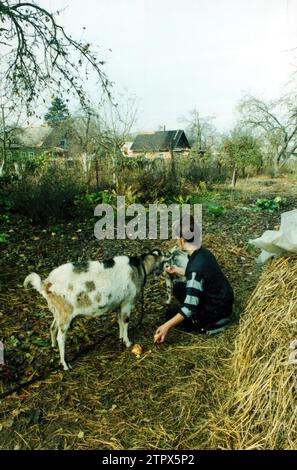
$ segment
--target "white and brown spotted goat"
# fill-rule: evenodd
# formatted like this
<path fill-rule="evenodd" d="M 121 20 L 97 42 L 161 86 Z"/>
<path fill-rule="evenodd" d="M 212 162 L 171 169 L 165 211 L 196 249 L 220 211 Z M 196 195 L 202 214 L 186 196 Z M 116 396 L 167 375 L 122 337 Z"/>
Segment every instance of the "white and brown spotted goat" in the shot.
<path fill-rule="evenodd" d="M 78 315 L 95 316 L 100 316 L 114 311 L 118 311 L 119 336 L 128 348 L 131 344 L 128 335 L 128 323 L 131 312 L 135 305 L 137 298 L 141 292 L 148 276 L 153 274 L 157 275 L 163 273 L 164 263 L 167 259 L 163 253 L 158 250 L 154 250 L 138 257 L 117 256 L 112 259 L 101 262 L 93 261 L 65 264 L 53 270 L 43 282 L 38 274 L 32 273 L 25 278 L 24 288 L 30 284 L 47 300 L 48 306 L 54 317 L 50 330 L 52 344 L 54 348 L 57 338 L 60 355 L 60 361 L 66 371 L 68 366 L 65 360 L 65 351 L 66 333 L 73 319 Z"/>
<path fill-rule="evenodd" d="M 187 264 L 188 262 L 188 258 L 187 254 L 175 246 L 170 251 L 167 255 L 168 259 L 164 264 L 164 269 L 174 265 L 182 268 L 186 269 Z M 171 274 L 165 271 L 164 274 L 167 293 L 167 297 L 166 304 L 170 304 L 172 297 L 172 291 L 173 285 L 175 281 L 186 281 L 186 278 L 184 276 L 180 276 L 175 274 Z"/>

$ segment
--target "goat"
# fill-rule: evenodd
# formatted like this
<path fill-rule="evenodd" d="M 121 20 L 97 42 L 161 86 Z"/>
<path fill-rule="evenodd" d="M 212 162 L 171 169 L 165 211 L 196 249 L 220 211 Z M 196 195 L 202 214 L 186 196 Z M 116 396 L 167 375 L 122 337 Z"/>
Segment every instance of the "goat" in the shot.
<path fill-rule="evenodd" d="M 174 265 L 182 268 L 186 269 L 186 267 L 188 262 L 188 258 L 187 254 L 178 248 L 174 246 L 170 251 L 168 255 L 168 260 L 164 264 L 164 269 Z M 165 271 L 164 274 L 167 293 L 167 297 L 166 304 L 170 304 L 172 297 L 172 289 L 173 285 L 176 280 L 182 281 L 186 281 L 185 277 L 174 274 L 171 274 Z"/>
<path fill-rule="evenodd" d="M 164 263 L 168 258 L 159 250 L 154 250 L 138 257 L 128 256 L 118 256 L 102 262 L 98 261 L 86 261 L 64 264 L 52 271 L 43 282 L 38 274 L 32 273 L 27 276 L 24 282 L 25 289 L 30 284 L 47 300 L 48 306 L 54 317 L 50 330 L 52 347 L 55 347 L 57 339 L 60 356 L 60 362 L 65 370 L 69 369 L 65 359 L 65 353 L 66 333 L 73 319 L 79 315 L 95 317 L 110 313 L 118 310 L 119 337 L 128 348 L 131 344 L 128 335 L 128 323 L 131 312 L 135 305 L 136 301 L 144 286 L 147 276 L 162 274 L 164 267 Z"/>

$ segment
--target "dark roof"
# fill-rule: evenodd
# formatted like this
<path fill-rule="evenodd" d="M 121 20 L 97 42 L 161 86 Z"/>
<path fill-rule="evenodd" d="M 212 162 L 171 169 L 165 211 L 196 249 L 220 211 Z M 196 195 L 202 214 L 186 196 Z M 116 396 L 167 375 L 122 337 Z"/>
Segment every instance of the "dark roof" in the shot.
<path fill-rule="evenodd" d="M 145 133 L 137 135 L 131 147 L 131 150 L 140 152 L 145 151 L 165 151 L 183 149 L 190 149 L 190 146 L 186 136 L 183 130 L 171 130 L 169 131 L 161 131 L 150 133 Z"/>

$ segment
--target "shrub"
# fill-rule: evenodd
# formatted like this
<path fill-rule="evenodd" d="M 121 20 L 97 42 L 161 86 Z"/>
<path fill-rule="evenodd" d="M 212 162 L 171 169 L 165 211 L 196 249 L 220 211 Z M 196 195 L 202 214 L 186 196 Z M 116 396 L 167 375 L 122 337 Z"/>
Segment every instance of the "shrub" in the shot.
<path fill-rule="evenodd" d="M 266 210 L 270 212 L 273 212 L 278 210 L 286 204 L 287 200 L 288 199 L 278 196 L 273 199 L 257 199 L 256 204 L 257 208 L 261 210 Z"/>
<path fill-rule="evenodd" d="M 214 161 L 203 160 L 193 156 L 191 157 L 182 157 L 177 159 L 177 172 L 180 177 L 184 177 L 188 181 L 198 185 L 202 182 L 210 183 L 225 182 L 229 176 L 229 170 L 218 162 Z"/>
<path fill-rule="evenodd" d="M 4 244 L 8 243 L 8 238 L 6 237 L 8 237 L 5 233 L 1 233 L 0 231 L 0 244 Z"/>
<path fill-rule="evenodd" d="M 139 196 L 141 202 L 153 202 L 157 199 L 162 199 L 164 203 L 169 203 L 173 201 L 173 198 L 178 196 L 181 194 L 180 181 L 179 179 L 174 179 L 168 170 L 166 166 L 157 168 L 154 164 L 144 172 L 134 181 L 134 187 L 136 192 Z"/>
<path fill-rule="evenodd" d="M 69 220 L 79 215 L 79 213 L 74 203 L 77 195 L 85 191 L 85 185 L 74 173 L 66 172 L 58 167 L 51 167 L 39 178 L 27 176 L 20 180 L 12 184 L 7 192 L 13 212 L 20 213 L 29 217 L 36 221 L 45 221 L 50 218 Z"/>

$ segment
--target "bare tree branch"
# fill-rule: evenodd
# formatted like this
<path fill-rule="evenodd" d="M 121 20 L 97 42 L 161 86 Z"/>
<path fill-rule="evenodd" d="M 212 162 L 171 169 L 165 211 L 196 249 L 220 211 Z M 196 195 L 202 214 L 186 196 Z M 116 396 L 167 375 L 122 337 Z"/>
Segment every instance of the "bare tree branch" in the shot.
<path fill-rule="evenodd" d="M 5 50 L 0 59 L 1 70 L 0 77 L 3 84 L 5 96 L 18 103 L 22 101 L 26 104 L 27 110 L 32 111 L 33 104 L 45 89 L 50 89 L 55 94 L 67 94 L 72 93 L 78 97 L 82 106 L 86 108 L 89 104 L 84 86 L 92 71 L 96 77 L 101 89 L 110 97 L 111 83 L 108 79 L 103 69 L 104 61 L 99 59 L 92 50 L 88 42 L 73 39 L 56 20 L 57 12 L 53 14 L 33 2 L 17 2 L 10 0 L 0 0 L 0 44 L 4 46 Z"/>
<path fill-rule="evenodd" d="M 277 174 L 280 163 L 288 159 L 295 150 L 297 143 L 297 135 L 296 105 L 289 100 L 284 98 L 273 102 L 265 102 L 255 97 L 247 95 L 243 99 L 240 104 L 239 109 L 241 113 L 241 122 L 242 126 L 248 128 L 256 130 L 262 130 L 262 137 L 265 138 L 271 149 L 274 154 L 273 161 L 275 174 Z"/>

